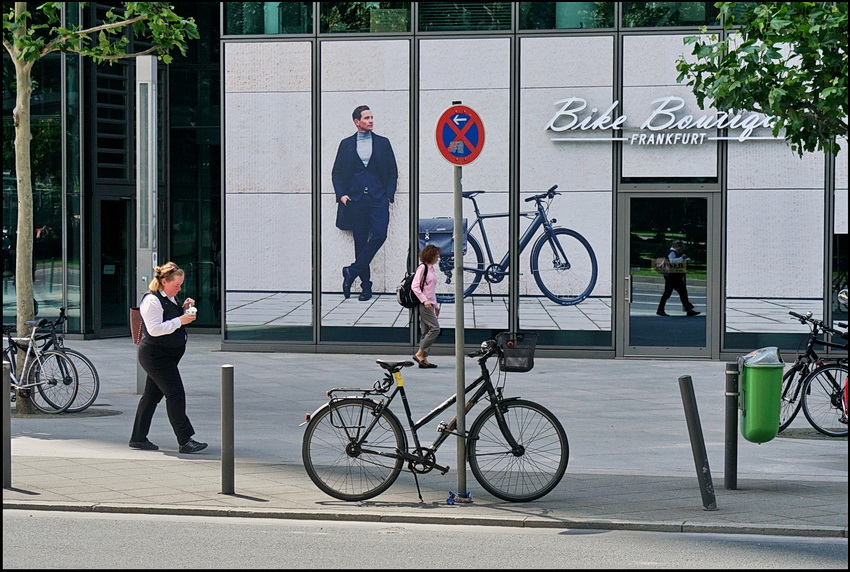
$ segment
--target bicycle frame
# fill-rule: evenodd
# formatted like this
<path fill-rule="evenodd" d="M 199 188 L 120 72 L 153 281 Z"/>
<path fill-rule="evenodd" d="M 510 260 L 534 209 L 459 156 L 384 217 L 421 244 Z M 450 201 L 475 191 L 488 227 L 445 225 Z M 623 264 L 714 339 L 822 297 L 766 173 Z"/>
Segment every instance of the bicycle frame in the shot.
<path fill-rule="evenodd" d="M 413 441 L 415 454 L 408 451 L 399 451 L 392 453 L 370 450 L 364 446 L 363 451 L 380 456 L 402 459 L 409 462 L 422 464 L 425 473 L 436 467 L 443 475 L 450 469 L 437 464 L 435 458 L 430 458 L 420 453 L 423 449 L 417 431 L 433 420 L 441 413 L 456 403 L 457 392 L 414 423 L 404 387 L 404 383 L 400 370 L 387 375 L 386 383 L 379 389 L 336 388 L 329 391 L 328 395 L 331 399 L 329 406 L 333 411 L 334 405 L 351 397 L 333 397 L 334 392 L 350 393 L 357 392 L 366 398 L 370 395 L 386 395 L 388 385 L 393 382 L 396 386 L 380 405 L 378 411 L 389 408 L 396 396 L 400 395 Z M 500 403 L 506 401 L 501 395 L 501 391 L 493 386 L 489 371 L 486 367 L 486 360 L 490 355 L 486 354 L 478 360 L 483 373 L 464 388 L 464 397 L 472 392 L 472 397 L 466 402 L 465 409 L 468 413 L 485 395 L 493 403 Z M 441 423 L 438 429 L 438 436 L 424 452 L 435 453 L 450 435 L 460 435 L 455 432 L 457 420 L 457 415 L 447 424 Z M 369 443 L 367 438 L 379 420 L 377 416 L 364 428 L 361 424 L 357 429 L 365 429 L 356 435 L 348 434 L 349 442 Z M 501 416 L 501 412 L 497 410 L 497 419 L 503 434 L 512 448 L 516 450 L 519 446 Z M 340 423 L 339 428 L 349 429 Z"/>
<path fill-rule="evenodd" d="M 519 242 L 519 251 L 522 252 L 531 242 L 538 230 L 542 226 L 546 234 L 552 233 L 552 227 L 541 199 L 536 199 L 536 211 L 520 212 L 519 216 L 532 219 L 530 224 L 523 233 Z M 508 217 L 510 213 L 492 213 L 482 214 L 473 195 L 467 198 L 472 202 L 476 217 L 475 222 L 468 228 L 468 234 L 477 227 L 479 228 L 488 262 L 491 268 L 495 263 L 492 251 L 483 221 L 487 219 L 502 218 Z M 498 269 L 497 273 L 500 279 L 507 275 L 510 262 L 510 248 L 497 264 Z M 487 268 L 483 271 L 471 268 L 464 269 L 487 273 Z M 565 252 L 561 251 L 561 255 L 566 258 Z"/>

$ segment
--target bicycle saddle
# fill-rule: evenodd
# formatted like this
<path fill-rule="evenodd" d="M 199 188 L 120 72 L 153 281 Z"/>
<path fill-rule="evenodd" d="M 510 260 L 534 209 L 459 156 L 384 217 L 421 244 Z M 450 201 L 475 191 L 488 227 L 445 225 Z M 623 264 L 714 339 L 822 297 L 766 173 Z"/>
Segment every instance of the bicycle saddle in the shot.
<path fill-rule="evenodd" d="M 375 361 L 384 369 L 388 370 L 390 372 L 400 371 L 399 370 L 405 367 L 409 367 L 415 365 L 413 361 L 400 361 L 398 362 L 382 360 L 379 359 Z"/>
<path fill-rule="evenodd" d="M 474 191 L 468 191 L 462 192 L 462 197 L 465 198 L 470 198 L 475 196 L 479 194 L 485 193 L 485 191 L 481 190 L 476 190 Z"/>

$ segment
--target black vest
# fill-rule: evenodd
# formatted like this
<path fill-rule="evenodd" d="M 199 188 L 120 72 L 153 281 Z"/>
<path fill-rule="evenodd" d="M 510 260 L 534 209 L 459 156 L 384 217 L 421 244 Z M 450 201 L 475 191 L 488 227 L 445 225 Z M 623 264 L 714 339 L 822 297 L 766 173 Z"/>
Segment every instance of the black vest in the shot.
<path fill-rule="evenodd" d="M 143 345 L 154 345 L 175 348 L 185 346 L 187 339 L 186 327 L 182 325 L 178 329 L 168 335 L 162 336 L 153 336 L 149 334 L 143 319 L 143 333 L 141 343 Z M 156 292 L 149 291 L 145 296 L 150 295 L 154 296 L 162 306 L 163 312 L 163 321 L 167 321 L 178 317 L 184 313 L 183 309 L 177 304 L 171 301 L 167 296 L 163 296 Z"/>

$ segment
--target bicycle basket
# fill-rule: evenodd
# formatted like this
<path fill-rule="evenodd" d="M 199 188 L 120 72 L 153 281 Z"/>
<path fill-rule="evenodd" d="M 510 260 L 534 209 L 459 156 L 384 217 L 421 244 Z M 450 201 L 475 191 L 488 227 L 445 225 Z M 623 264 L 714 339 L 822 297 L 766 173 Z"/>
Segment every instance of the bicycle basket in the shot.
<path fill-rule="evenodd" d="M 502 351 L 502 355 L 499 360 L 499 366 L 501 371 L 506 372 L 527 372 L 534 368 L 534 355 L 538 334 L 533 333 L 503 332 L 498 334 L 495 339 Z"/>

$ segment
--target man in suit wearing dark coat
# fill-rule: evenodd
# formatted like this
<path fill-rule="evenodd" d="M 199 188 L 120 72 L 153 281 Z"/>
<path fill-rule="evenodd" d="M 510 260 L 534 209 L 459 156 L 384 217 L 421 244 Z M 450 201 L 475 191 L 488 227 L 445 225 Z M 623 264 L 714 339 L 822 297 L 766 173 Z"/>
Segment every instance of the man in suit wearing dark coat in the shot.
<path fill-rule="evenodd" d="M 355 261 L 342 269 L 343 281 L 342 288 L 345 299 L 349 298 L 354 280 L 360 277 L 362 290 L 358 300 L 365 301 L 372 297 L 372 286 L 370 268 L 371 261 L 386 240 L 389 221 L 389 204 L 393 202 L 397 188 L 398 168 L 392 147 L 388 139 L 373 132 L 374 118 L 369 106 L 361 105 L 354 109 L 352 117 L 358 132 L 340 142 L 332 171 L 332 180 L 338 204 L 338 209 L 336 226 L 343 230 L 351 230 L 353 234 L 355 254 Z"/>

